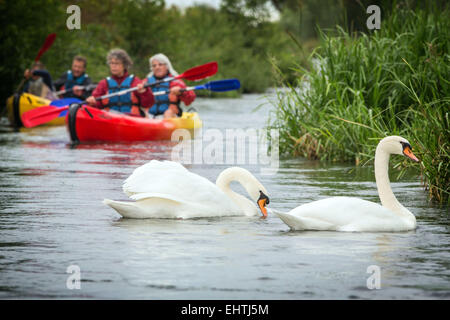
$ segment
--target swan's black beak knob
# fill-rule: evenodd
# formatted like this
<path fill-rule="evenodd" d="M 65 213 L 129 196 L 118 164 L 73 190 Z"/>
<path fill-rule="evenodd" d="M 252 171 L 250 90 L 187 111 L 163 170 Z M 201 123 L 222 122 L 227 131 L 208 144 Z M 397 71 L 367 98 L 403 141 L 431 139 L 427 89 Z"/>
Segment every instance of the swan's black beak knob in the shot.
<path fill-rule="evenodd" d="M 419 159 L 413 154 L 411 145 L 410 145 L 407 143 L 401 142 L 403 149 L 403 154 L 407 157 L 416 162 L 419 162 Z"/>
<path fill-rule="evenodd" d="M 265 218 L 267 217 L 267 209 L 264 207 L 270 203 L 270 201 L 267 195 L 265 195 L 260 189 L 260 196 L 257 201 L 257 203 L 260 209 L 264 219 Z"/>

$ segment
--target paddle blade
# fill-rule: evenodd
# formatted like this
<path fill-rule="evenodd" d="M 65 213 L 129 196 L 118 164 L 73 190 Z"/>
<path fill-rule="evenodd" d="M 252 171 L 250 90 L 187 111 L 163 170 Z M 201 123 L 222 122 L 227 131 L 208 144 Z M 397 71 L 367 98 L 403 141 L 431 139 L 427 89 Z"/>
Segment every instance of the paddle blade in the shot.
<path fill-rule="evenodd" d="M 24 126 L 28 128 L 37 126 L 48 122 L 60 116 L 60 114 L 69 108 L 69 106 L 60 107 L 52 106 L 43 106 L 31 110 L 26 112 L 22 114 L 22 122 Z"/>
<path fill-rule="evenodd" d="M 61 98 L 63 99 L 59 99 L 51 101 L 50 106 L 54 106 L 59 107 L 70 105 L 74 103 L 78 103 L 83 102 L 79 99 L 75 98 Z"/>
<path fill-rule="evenodd" d="M 192 68 L 179 75 L 174 78 L 178 79 L 183 78 L 192 81 L 200 80 L 211 76 L 217 73 L 218 69 L 218 65 L 217 62 L 211 62 L 206 64 Z"/>
<path fill-rule="evenodd" d="M 35 59 L 35 61 L 38 61 L 45 51 L 47 51 L 53 43 L 56 37 L 56 35 L 57 34 L 53 33 L 49 35 L 48 35 L 44 43 L 38 53 Z"/>
<path fill-rule="evenodd" d="M 50 103 L 51 106 L 55 106 L 60 107 L 70 105 L 74 103 L 79 103 L 83 102 L 79 99 L 75 98 L 65 98 L 61 99 L 55 100 Z M 68 110 L 65 110 L 61 112 L 58 117 L 65 117 L 68 112 Z"/>
<path fill-rule="evenodd" d="M 240 88 L 240 83 L 238 79 L 228 79 L 224 80 L 212 81 L 203 85 L 204 89 L 205 89 L 216 92 L 221 92 L 233 90 L 236 90 Z"/>

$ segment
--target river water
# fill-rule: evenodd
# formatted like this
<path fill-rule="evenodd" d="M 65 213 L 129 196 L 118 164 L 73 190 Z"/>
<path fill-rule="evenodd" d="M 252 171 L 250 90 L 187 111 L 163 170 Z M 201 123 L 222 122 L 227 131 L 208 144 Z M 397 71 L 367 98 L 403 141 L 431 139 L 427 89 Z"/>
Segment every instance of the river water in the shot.
<path fill-rule="evenodd" d="M 137 167 L 152 159 L 171 159 L 174 145 L 169 142 L 130 144 L 90 144 L 71 148 L 65 127 L 39 128 L 14 132 L 2 125 L 0 138 L 0 299 L 38 298 L 87 299 L 407 299 L 450 299 L 450 246 L 448 208 L 440 208 L 428 203 L 418 175 L 411 171 L 397 181 L 395 171 L 391 173 L 392 188 L 398 199 L 417 216 L 418 229 L 410 232 L 392 233 L 294 232 L 275 216 L 270 215 L 267 219 L 236 217 L 184 220 L 139 220 L 123 219 L 112 209 L 102 204 L 104 198 L 126 200 L 121 188 L 122 182 Z M 379 203 L 372 166 L 357 168 L 350 164 L 331 164 L 299 159 L 280 159 L 276 172 L 263 173 L 261 167 L 269 167 L 249 157 L 246 164 L 237 164 L 252 171 L 269 191 L 272 209 L 286 211 L 304 203 L 334 195 L 351 195 Z M 204 122 L 204 131 L 223 135 L 224 148 L 227 142 L 226 130 L 264 128 L 271 105 L 265 103 L 267 96 L 245 95 L 238 99 L 197 99 L 195 104 Z M 188 169 L 213 181 L 222 170 L 231 164 L 185 164 Z M 380 275 L 380 288 L 370 290 L 366 282 L 376 275 Z M 73 289 L 72 274 L 73 270 L 79 270 L 81 289 Z M 233 184 L 234 190 L 244 193 L 243 188 Z"/>

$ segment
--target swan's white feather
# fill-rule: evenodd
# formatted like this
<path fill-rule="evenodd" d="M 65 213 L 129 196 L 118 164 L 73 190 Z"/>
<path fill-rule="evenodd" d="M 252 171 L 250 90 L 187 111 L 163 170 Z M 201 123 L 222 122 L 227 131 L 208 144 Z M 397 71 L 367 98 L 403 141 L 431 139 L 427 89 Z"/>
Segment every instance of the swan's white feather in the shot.
<path fill-rule="evenodd" d="M 146 199 L 134 202 L 130 201 L 117 201 L 106 199 L 102 202 L 118 212 L 122 216 L 125 218 L 130 218 L 145 219 L 150 218 L 173 219 L 179 219 L 200 218 L 216 216 L 232 216 L 241 214 L 239 210 L 227 207 L 215 207 L 216 211 L 212 211 L 210 206 L 199 203 L 181 203 L 165 198 L 146 198 Z"/>
<path fill-rule="evenodd" d="M 143 192 L 141 193 L 137 193 L 130 195 L 130 199 L 137 201 L 142 200 L 148 198 L 157 198 L 169 200 L 180 203 L 186 203 L 186 201 L 180 197 L 175 196 L 177 195 L 170 194 Z"/>
<path fill-rule="evenodd" d="M 420 161 L 412 154 L 410 144 L 406 139 L 399 136 L 390 136 L 382 139 L 378 144 L 375 154 L 375 178 L 380 199 L 383 205 L 352 197 L 334 197 L 316 201 L 302 205 L 286 213 L 277 213 L 281 220 L 294 230 L 323 230 L 373 232 L 379 231 L 391 232 L 412 230 L 416 228 L 416 218 L 409 210 L 402 206 L 395 197 L 390 186 L 388 171 L 389 165 L 389 158 L 391 154 L 405 155 L 415 161 Z"/>
<path fill-rule="evenodd" d="M 102 202 L 111 207 L 124 217 L 131 218 L 181 218 L 185 219 L 189 218 L 221 216 L 243 215 L 242 210 L 221 190 L 213 183 L 205 178 L 190 172 L 180 164 L 175 162 L 153 160 L 138 168 L 124 181 L 123 190 L 134 202 L 115 201 L 106 199 Z"/>
<path fill-rule="evenodd" d="M 293 230 L 326 230 L 358 232 L 383 231 L 403 231 L 411 229 L 405 218 L 397 215 L 386 208 L 376 203 L 353 197 L 333 197 L 316 201 L 302 205 L 286 213 L 279 212 L 272 209 L 280 218 L 284 222 Z"/>

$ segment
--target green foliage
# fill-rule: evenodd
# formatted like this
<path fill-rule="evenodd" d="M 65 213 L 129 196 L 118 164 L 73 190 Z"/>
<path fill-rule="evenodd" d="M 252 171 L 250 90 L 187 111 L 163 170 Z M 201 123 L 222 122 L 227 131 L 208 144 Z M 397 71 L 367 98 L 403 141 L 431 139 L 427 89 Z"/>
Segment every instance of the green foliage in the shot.
<path fill-rule="evenodd" d="M 337 161 L 371 161 L 378 141 L 386 135 L 401 135 L 410 140 L 422 160 L 422 172 L 431 196 L 442 202 L 449 202 L 450 182 L 448 172 L 450 135 L 448 117 L 449 94 L 450 90 L 448 77 L 450 73 L 449 38 L 450 23 L 448 6 L 443 12 L 436 10 L 401 10 L 394 12 L 384 20 L 381 29 L 370 34 L 351 35 L 339 27 L 335 37 L 321 33 L 322 44 L 311 57 L 309 70 L 302 68 L 297 69 L 302 75 L 295 86 L 284 83 L 286 90 L 279 92 L 276 112 L 272 115 L 271 126 L 280 129 L 280 148 L 282 152 L 319 159 Z"/>
<path fill-rule="evenodd" d="M 176 70 L 182 72 L 192 67 L 212 61 L 219 62 L 219 73 L 212 79 L 229 78 L 239 78 L 242 85 L 241 92 L 264 92 L 267 87 L 274 85 L 269 58 L 275 56 L 283 67 L 289 68 L 288 60 L 298 49 L 278 23 L 269 21 L 267 14 L 260 14 L 251 8 L 260 1 L 250 3 L 247 10 L 240 10 L 239 1 L 235 1 L 234 10 L 227 6 L 217 9 L 204 5 L 197 5 L 182 12 L 177 7 L 165 8 L 164 0 L 112 0 L 107 2 L 99 0 L 81 0 L 75 3 L 81 8 L 81 30 L 68 30 L 66 26 L 68 15 L 65 9 L 74 2 L 67 0 L 63 1 L 49 0 L 29 1 L 20 0 L 16 1 L 0 1 L 0 15 L 5 23 L 0 32 L 2 40 L 0 54 L 4 62 L 0 67 L 0 76 L 5 85 L 0 88 L 0 99 L 2 103 L 11 95 L 22 78 L 25 69 L 30 67 L 47 34 L 55 32 L 57 37 L 53 45 L 41 58 L 55 80 L 70 67 L 72 58 L 78 54 L 86 56 L 88 60 L 88 72 L 91 77 L 96 82 L 108 75 L 108 68 L 106 64 L 106 53 L 117 46 L 126 50 L 134 61 L 132 72 L 142 78 L 149 73 L 149 57 L 157 53 L 164 53 L 171 59 Z M 289 69 L 283 69 L 286 73 L 290 73 Z"/>
<path fill-rule="evenodd" d="M 112 9 L 111 19 L 114 21 L 114 30 L 121 37 L 120 41 L 121 47 L 134 56 L 134 63 L 133 72 L 143 77 L 148 73 L 149 65 L 148 58 L 159 48 L 163 47 L 170 32 L 170 28 L 175 21 L 168 21 L 164 11 L 164 1 L 122 1 Z"/>
<path fill-rule="evenodd" d="M 430 198 L 433 198 L 442 203 L 450 203 L 450 128 L 449 109 L 450 99 L 447 97 L 429 103 L 417 105 L 417 109 L 414 110 L 416 116 L 411 127 L 415 129 L 411 131 L 412 140 L 417 150 L 416 152 L 421 161 L 421 170 L 424 177 Z"/>
<path fill-rule="evenodd" d="M 25 69 L 30 67 L 35 58 L 47 35 L 55 31 L 48 22 L 48 17 L 60 14 L 59 5 L 59 1 L 55 0 L 49 0 L 44 3 L 34 1 L 18 0 L 16 1 L 0 1 L 0 18 L 3 23 L 0 29 L 0 41 L 1 45 L 0 56 L 0 76 L 4 85 L 0 86 L 0 95 L 3 104 L 7 96 L 11 95 L 20 81 Z"/>

